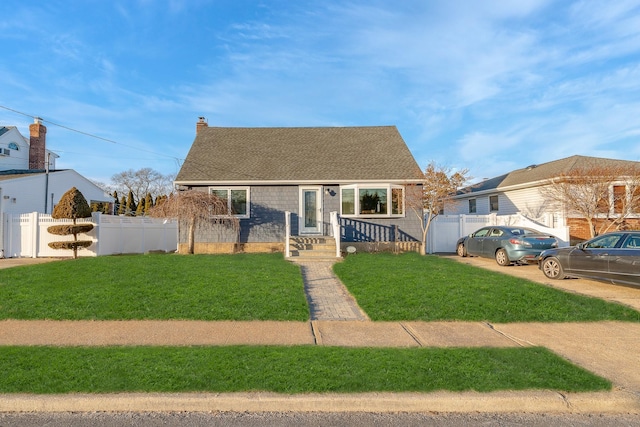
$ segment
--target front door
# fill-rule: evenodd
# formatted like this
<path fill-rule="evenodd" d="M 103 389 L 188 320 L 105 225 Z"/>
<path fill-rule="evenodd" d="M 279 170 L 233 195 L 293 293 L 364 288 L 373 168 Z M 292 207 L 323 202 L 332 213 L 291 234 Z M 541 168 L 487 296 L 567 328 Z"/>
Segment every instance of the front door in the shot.
<path fill-rule="evenodd" d="M 317 187 L 300 187 L 299 234 L 322 234 L 322 187 Z"/>

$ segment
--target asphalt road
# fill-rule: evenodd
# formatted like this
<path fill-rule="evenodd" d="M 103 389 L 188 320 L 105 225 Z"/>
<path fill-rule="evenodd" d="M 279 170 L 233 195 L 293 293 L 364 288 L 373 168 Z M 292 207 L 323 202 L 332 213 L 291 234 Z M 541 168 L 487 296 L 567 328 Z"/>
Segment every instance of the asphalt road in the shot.
<path fill-rule="evenodd" d="M 442 427 L 463 426 L 482 426 L 501 427 L 505 426 L 562 427 L 591 426 L 637 426 L 640 422 L 640 416 L 632 414 L 605 415 L 601 414 L 506 414 L 477 413 L 467 414 L 450 413 L 446 414 L 436 413 L 401 413 L 397 414 L 377 413 L 297 413 L 293 412 L 279 413 L 237 413 L 233 412 L 211 413 L 186 412 L 172 413 L 113 413 L 42 413 L 0 414 L 0 426 L 41 427 L 87 427 L 91 426 L 116 427 L 186 426 L 190 427 L 221 426 L 231 427 L 238 426 L 248 427 L 341 426 L 349 427 L 374 426 L 382 427 L 413 426 L 438 426 Z"/>

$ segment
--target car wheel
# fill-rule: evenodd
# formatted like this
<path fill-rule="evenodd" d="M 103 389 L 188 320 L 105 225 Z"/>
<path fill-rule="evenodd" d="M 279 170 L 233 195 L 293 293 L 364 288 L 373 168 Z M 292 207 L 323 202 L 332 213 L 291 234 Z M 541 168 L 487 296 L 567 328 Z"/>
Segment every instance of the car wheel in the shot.
<path fill-rule="evenodd" d="M 506 252 L 504 249 L 500 249 L 496 252 L 495 257 L 496 261 L 498 265 L 503 266 L 507 266 L 511 264 L 511 261 L 510 261 Z"/>
<path fill-rule="evenodd" d="M 467 256 L 467 252 L 465 247 L 463 243 L 459 243 L 457 246 L 457 255 L 459 255 L 461 257 L 465 257 Z"/>
<path fill-rule="evenodd" d="M 563 269 L 560 263 L 557 258 L 553 257 L 549 257 L 544 260 L 542 266 L 542 270 L 546 277 L 552 279 L 563 279 L 565 276 Z"/>

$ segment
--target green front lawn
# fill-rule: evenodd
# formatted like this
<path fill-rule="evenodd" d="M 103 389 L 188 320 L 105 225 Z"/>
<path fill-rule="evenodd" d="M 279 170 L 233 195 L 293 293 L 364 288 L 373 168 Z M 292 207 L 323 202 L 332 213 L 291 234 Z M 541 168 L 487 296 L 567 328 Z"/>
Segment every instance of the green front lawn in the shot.
<path fill-rule="evenodd" d="M 283 254 L 192 255 L 188 256 L 155 254 L 100 257 L 60 261 L 0 270 L 0 319 L 43 319 L 66 320 L 92 319 L 107 320 L 160 319 L 224 320 L 277 320 L 306 321 L 310 317 L 299 267 L 283 260 Z"/>
<path fill-rule="evenodd" d="M 309 314 L 299 267 L 284 260 L 281 254 L 238 254 L 234 255 L 136 255 L 84 258 L 0 270 L 0 319 L 43 319 L 66 320 L 92 319 L 107 320 L 157 319 L 225 320 L 276 320 L 307 321 Z M 477 268 L 435 256 L 422 256 L 412 253 L 399 255 L 364 253 L 350 256 L 333 268 L 371 319 L 383 321 L 421 320 L 425 321 L 450 320 L 503 322 L 640 321 L 640 312 L 601 300 L 568 293 L 510 276 Z"/>
<path fill-rule="evenodd" d="M 374 321 L 401 321 L 405 320 L 434 321 L 442 320 L 485 321 L 500 323 L 513 322 L 579 322 L 613 320 L 639 322 L 640 312 L 617 304 L 609 303 L 599 299 L 568 293 L 508 275 L 480 269 L 436 256 L 423 256 L 413 253 L 397 255 L 387 253 L 379 254 L 360 253 L 349 257 L 334 266 L 334 271 L 356 299 L 359 305 Z M 537 268 L 531 266 L 522 268 Z"/>
<path fill-rule="evenodd" d="M 460 391 L 473 390 L 484 392 L 499 390 L 551 389 L 575 392 L 611 390 L 611 382 L 573 365 L 543 348 L 455 349 L 415 348 L 349 348 L 306 346 L 283 347 L 269 346 L 230 346 L 226 347 L 83 347 L 67 348 L 45 347 L 0 347 L 0 393 L 102 393 L 125 392 L 218 392 L 267 391 L 284 393 L 427 392 L 442 390 Z"/>

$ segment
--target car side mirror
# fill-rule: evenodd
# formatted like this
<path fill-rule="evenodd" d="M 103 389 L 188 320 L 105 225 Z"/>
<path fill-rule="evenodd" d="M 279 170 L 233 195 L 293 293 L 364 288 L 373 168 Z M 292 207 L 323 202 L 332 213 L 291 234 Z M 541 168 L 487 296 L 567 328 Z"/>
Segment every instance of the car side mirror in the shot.
<path fill-rule="evenodd" d="M 576 245 L 577 248 L 581 250 L 584 250 L 585 246 L 585 245 L 584 241 L 583 243 L 580 243 Z"/>

